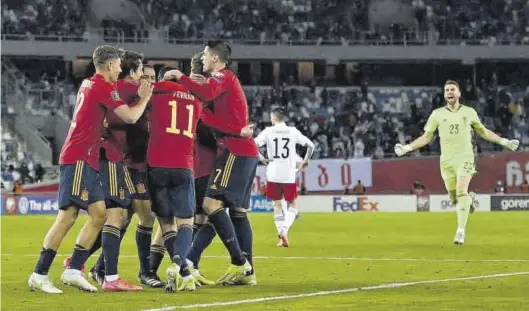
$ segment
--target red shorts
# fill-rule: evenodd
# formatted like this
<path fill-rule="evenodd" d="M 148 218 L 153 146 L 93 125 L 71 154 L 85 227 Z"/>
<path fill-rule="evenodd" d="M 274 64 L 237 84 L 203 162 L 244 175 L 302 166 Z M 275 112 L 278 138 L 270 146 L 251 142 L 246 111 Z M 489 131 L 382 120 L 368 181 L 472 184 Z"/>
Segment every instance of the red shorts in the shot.
<path fill-rule="evenodd" d="M 268 181 L 266 185 L 266 197 L 271 200 L 280 200 L 284 198 L 287 202 L 291 202 L 295 200 L 298 196 L 296 183 L 277 183 Z"/>

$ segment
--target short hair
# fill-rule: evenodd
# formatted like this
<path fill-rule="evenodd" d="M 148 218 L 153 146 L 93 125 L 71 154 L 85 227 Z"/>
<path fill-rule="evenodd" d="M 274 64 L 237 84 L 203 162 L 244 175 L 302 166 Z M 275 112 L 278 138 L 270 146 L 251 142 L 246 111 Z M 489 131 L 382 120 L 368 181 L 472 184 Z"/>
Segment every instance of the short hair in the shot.
<path fill-rule="evenodd" d="M 459 85 L 456 81 L 452 80 L 448 80 L 445 82 L 445 86 L 448 85 L 455 85 L 459 90 Z"/>
<path fill-rule="evenodd" d="M 146 68 L 151 69 L 155 70 L 154 69 L 154 66 L 153 66 L 149 64 L 143 64 L 143 68 L 146 69 Z"/>
<path fill-rule="evenodd" d="M 90 78 L 95 75 L 96 71 L 95 66 L 93 61 L 91 61 L 86 65 L 84 73 L 84 78 Z"/>
<path fill-rule="evenodd" d="M 173 66 L 166 66 L 161 69 L 160 70 L 158 74 L 158 81 L 162 81 L 163 79 L 164 75 L 167 71 L 179 69 Z"/>
<path fill-rule="evenodd" d="M 281 121 L 285 121 L 287 118 L 287 113 L 285 109 L 281 107 L 277 107 L 272 110 L 273 115 L 279 120 Z"/>
<path fill-rule="evenodd" d="M 129 75 L 131 70 L 135 72 L 137 71 L 141 63 L 143 62 L 144 56 L 143 54 L 128 50 L 124 52 L 124 56 L 123 56 L 121 65 L 122 71 L 119 76 L 120 80 Z"/>
<path fill-rule="evenodd" d="M 213 54 L 217 55 L 223 62 L 227 63 L 230 61 L 231 55 L 231 50 L 232 52 L 231 46 L 229 43 L 223 40 L 208 40 L 207 42 L 206 40 L 206 45 L 211 51 L 212 49 Z"/>
<path fill-rule="evenodd" d="M 98 46 L 94 51 L 92 56 L 93 62 L 96 68 L 101 66 L 103 65 L 108 61 L 116 60 L 117 59 L 123 58 L 124 54 L 124 50 L 119 48 L 108 45 L 101 45 L 103 46 Z"/>

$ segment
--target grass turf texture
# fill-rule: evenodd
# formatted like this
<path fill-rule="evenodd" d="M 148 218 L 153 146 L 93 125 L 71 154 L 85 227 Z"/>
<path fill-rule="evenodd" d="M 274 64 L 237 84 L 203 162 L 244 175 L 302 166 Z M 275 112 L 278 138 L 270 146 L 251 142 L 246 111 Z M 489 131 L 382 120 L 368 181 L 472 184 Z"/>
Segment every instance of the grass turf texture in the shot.
<path fill-rule="evenodd" d="M 1 304 L 2 310 L 137 310 L 178 307 L 198 304 L 329 291 L 393 283 L 445 279 L 515 272 L 529 271 L 529 212 L 490 212 L 470 215 L 465 246 L 453 246 L 452 240 L 456 225 L 456 213 L 347 213 L 303 214 L 303 218 L 295 223 L 290 234 L 291 248 L 276 248 L 277 239 L 272 214 L 250 214 L 254 233 L 254 251 L 256 256 L 255 263 L 259 285 L 252 287 L 203 287 L 192 293 L 165 294 L 161 289 L 146 289 L 139 293 L 103 293 L 89 294 L 61 284 L 59 278 L 62 271 L 63 255 L 70 255 L 76 236 L 87 217 L 81 216 L 64 241 L 50 271 L 53 282 L 64 291 L 63 295 L 47 295 L 41 292 L 29 292 L 27 280 L 35 265 L 44 235 L 54 221 L 55 216 L 14 216 L 2 217 L 2 255 Z M 379 289 L 233 305 L 204 307 L 200 310 L 453 310 L 529 310 L 529 274 L 508 277 L 421 284 L 398 288 Z M 122 244 L 119 266 L 120 275 L 126 280 L 137 284 L 138 262 L 135 243 L 136 216 Z M 217 237 L 202 259 L 201 270 L 208 278 L 215 280 L 223 274 L 229 263 L 226 251 Z M 159 275 L 165 279 L 165 269 L 170 262 L 165 256 Z M 95 263 L 99 251 L 88 261 L 87 270 Z M 354 257 L 340 260 L 332 257 Z"/>

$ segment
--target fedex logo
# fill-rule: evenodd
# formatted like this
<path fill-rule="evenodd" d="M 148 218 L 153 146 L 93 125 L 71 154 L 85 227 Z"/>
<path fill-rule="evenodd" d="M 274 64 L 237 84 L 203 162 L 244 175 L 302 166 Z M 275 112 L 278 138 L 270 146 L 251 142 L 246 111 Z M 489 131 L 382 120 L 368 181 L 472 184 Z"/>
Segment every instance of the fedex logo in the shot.
<path fill-rule="evenodd" d="M 333 211 L 336 212 L 341 211 L 346 212 L 369 211 L 379 211 L 378 206 L 379 202 L 373 201 L 369 201 L 367 197 L 364 196 L 360 197 L 351 197 L 355 199 L 349 201 L 343 200 L 343 197 L 333 197 Z"/>

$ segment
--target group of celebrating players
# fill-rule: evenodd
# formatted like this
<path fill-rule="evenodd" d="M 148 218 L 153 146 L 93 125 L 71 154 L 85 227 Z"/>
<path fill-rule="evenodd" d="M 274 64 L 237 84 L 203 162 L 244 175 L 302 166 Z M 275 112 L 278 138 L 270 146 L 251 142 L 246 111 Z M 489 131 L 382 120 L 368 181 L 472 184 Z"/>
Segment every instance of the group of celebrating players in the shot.
<path fill-rule="evenodd" d="M 231 46 L 223 41 L 207 41 L 204 51 L 193 55 L 191 73 L 189 77 L 172 67 L 162 68 L 155 83 L 155 69 L 143 63 L 143 55 L 109 46 L 100 46 L 93 51 L 94 74 L 83 81 L 80 87 L 70 129 L 61 152 L 60 165 L 59 213 L 56 220 L 46 235 L 38 262 L 28 281 L 30 289 L 51 293 L 62 293 L 50 280 L 48 272 L 63 239 L 76 220 L 80 209 L 88 211 L 88 219 L 78 235 L 72 255 L 64 261 L 65 269 L 60 279 L 63 283 L 90 292 L 98 291 L 85 277 L 84 265 L 91 255 L 101 248 L 102 253 L 89 274 L 105 291 L 137 291 L 143 289 L 120 279 L 118 272 L 119 245 L 135 212 L 138 216 L 136 239 L 140 266 L 139 279 L 144 286 L 163 288 L 168 292 L 191 291 L 202 285 L 257 285 L 252 256 L 253 236 L 247 215 L 252 185 L 259 160 L 267 165 L 267 197 L 274 201 L 274 218 L 280 240 L 278 246 L 289 246 L 287 234 L 297 215 L 295 174 L 298 170 L 307 167 L 315 145 L 296 129 L 285 124 L 286 114 L 280 107 L 272 111 L 272 124 L 253 140 L 253 125 L 249 123 L 246 99 L 241 85 L 236 76 L 227 66 L 231 56 Z M 470 181 L 476 170 L 475 151 L 472 144 L 472 130 L 488 140 L 516 151 L 519 141 L 501 138 L 483 126 L 475 110 L 459 103 L 460 92 L 456 81 L 447 81 L 443 90 L 447 105 L 434 111 L 425 126 L 425 134 L 408 145 L 397 144 L 394 151 L 400 156 L 428 144 L 438 129 L 441 142 L 441 173 L 453 201 L 457 204 L 458 226 L 454 243 L 463 245 L 468 214 L 472 206 L 472 198 L 468 191 Z M 225 274 L 216 282 L 209 281 L 199 272 L 198 265 L 202 254 L 217 233 L 230 254 L 231 262 Z M 156 274 L 166 251 L 172 263 L 167 270 L 167 283 Z M 298 144 L 308 147 L 304 159 L 299 159 L 295 151 Z M 258 148 L 267 145 L 267 159 L 260 154 Z M 157 217 L 160 227 L 152 239 L 153 227 Z M 282 198 L 290 204 L 287 210 L 282 209 Z"/>
<path fill-rule="evenodd" d="M 102 254 L 90 272 L 91 277 L 106 291 L 135 291 L 143 289 L 120 279 L 117 270 L 120 244 L 133 212 L 139 217 L 136 236 L 140 266 L 139 279 L 142 284 L 151 287 L 165 287 L 166 291 L 195 290 L 196 286 L 215 283 L 204 278 L 197 269 L 201 254 L 217 233 L 230 253 L 231 263 L 226 273 L 216 283 L 221 285 L 236 284 L 255 285 L 256 281 L 252 257 L 252 231 L 246 212 L 249 205 L 251 188 L 260 154 L 253 139 L 253 125 L 249 124 L 246 99 L 238 79 L 226 65 L 231 55 L 231 45 L 222 41 L 208 41 L 204 50 L 193 57 L 193 73 L 189 78 L 174 68 L 163 68 L 156 83 L 154 69 L 143 64 L 143 55 L 109 46 L 95 48 L 93 55 L 95 74 L 81 83 L 70 129 L 61 152 L 60 165 L 59 213 L 55 222 L 46 235 L 38 262 L 28 281 L 30 288 L 50 293 L 62 293 L 49 279 L 48 272 L 61 242 L 76 220 L 80 208 L 88 211 L 88 219 L 78 236 L 72 255 L 65 260 L 65 269 L 61 277 L 63 283 L 92 293 L 98 289 L 85 279 L 84 265 L 90 255 L 102 247 Z M 167 269 L 167 284 L 159 279 L 157 271 L 166 250 L 173 264 Z M 162 229 L 151 239 L 156 215 Z M 223 211 L 229 207 L 229 214 Z"/>

